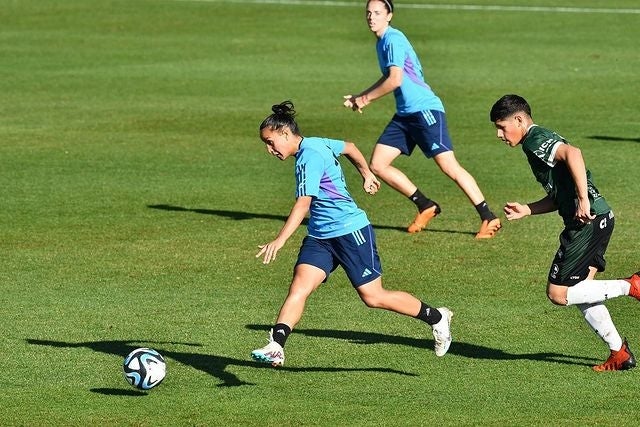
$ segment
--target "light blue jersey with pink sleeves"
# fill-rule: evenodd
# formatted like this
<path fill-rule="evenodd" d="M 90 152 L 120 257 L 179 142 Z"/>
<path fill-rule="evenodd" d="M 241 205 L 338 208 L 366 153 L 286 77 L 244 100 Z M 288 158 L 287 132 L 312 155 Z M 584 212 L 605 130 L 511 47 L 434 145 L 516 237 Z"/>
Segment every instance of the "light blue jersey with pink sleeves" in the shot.
<path fill-rule="evenodd" d="M 403 70 L 403 77 L 401 86 L 394 91 L 396 103 L 397 114 L 406 115 L 427 110 L 435 110 L 444 112 L 444 107 L 442 102 L 425 81 L 421 64 L 410 42 L 402 32 L 392 27 L 389 27 L 378 41 L 376 46 L 379 64 L 383 75 L 389 76 L 389 67 L 396 66 Z"/>
<path fill-rule="evenodd" d="M 343 172 L 338 159 L 345 147 L 345 141 L 315 137 L 303 138 L 299 149 L 295 156 L 296 198 L 303 196 L 312 196 L 308 229 L 308 234 L 316 238 L 325 239 L 346 235 L 367 226 L 369 221 L 364 211 L 357 206 L 347 190 Z"/>

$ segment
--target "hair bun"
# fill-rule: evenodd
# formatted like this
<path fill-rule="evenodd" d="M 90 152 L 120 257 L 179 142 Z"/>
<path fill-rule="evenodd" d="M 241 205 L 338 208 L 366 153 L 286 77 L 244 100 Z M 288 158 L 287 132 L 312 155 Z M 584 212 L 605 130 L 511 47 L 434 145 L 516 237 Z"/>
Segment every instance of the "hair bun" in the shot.
<path fill-rule="evenodd" d="M 284 101 L 284 102 L 272 106 L 272 110 L 274 114 L 279 115 L 288 115 L 292 117 L 295 115 L 294 104 L 290 101 Z"/>

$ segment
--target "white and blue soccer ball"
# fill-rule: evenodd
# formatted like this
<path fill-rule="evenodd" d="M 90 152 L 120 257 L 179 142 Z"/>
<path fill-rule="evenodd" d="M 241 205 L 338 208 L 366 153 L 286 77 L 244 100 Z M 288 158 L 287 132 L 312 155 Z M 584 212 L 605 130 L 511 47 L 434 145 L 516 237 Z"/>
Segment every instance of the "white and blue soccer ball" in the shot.
<path fill-rule="evenodd" d="M 126 356 L 123 363 L 123 369 L 126 380 L 133 386 L 142 390 L 148 390 L 154 388 L 162 382 L 166 375 L 166 364 L 162 355 L 155 350 L 148 348 L 137 348 Z"/>

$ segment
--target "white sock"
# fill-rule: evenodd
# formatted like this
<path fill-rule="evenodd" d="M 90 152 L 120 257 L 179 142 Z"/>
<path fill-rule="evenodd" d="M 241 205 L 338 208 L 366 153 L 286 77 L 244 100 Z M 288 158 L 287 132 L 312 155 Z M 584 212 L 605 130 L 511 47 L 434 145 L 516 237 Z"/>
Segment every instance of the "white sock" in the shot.
<path fill-rule="evenodd" d="M 629 294 L 630 287 L 630 283 L 621 279 L 616 279 L 612 280 L 584 280 L 568 288 L 567 293 L 567 305 L 586 304 L 600 303 L 610 299 Z"/>
<path fill-rule="evenodd" d="M 603 341 L 605 341 L 611 350 L 618 351 L 621 349 L 623 342 L 611 318 L 607 308 L 602 304 L 579 304 L 577 306 L 581 311 L 586 321 L 590 326 Z"/>

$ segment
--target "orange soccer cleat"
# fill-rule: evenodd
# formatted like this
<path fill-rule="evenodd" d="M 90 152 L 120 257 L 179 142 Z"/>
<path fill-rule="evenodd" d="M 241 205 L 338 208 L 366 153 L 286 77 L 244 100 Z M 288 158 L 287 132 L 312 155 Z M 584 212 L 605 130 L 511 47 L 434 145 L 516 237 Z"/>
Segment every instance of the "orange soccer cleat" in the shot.
<path fill-rule="evenodd" d="M 434 205 L 418 213 L 413 222 L 409 226 L 407 230 L 410 233 L 417 233 L 423 230 L 428 225 L 429 221 L 439 214 L 441 210 L 438 204 L 434 204 Z"/>
<path fill-rule="evenodd" d="M 480 229 L 474 238 L 478 239 L 486 239 L 494 237 L 495 235 L 501 227 L 501 222 L 499 218 L 495 218 L 491 220 L 483 220 Z"/>
<path fill-rule="evenodd" d="M 625 280 L 631 284 L 629 295 L 639 300 L 640 300 L 640 271 L 635 273 L 630 277 L 623 280 Z"/>
<path fill-rule="evenodd" d="M 628 346 L 626 339 L 625 339 L 620 350 L 616 351 L 612 350 L 608 359 L 603 363 L 599 365 L 593 366 L 593 370 L 598 372 L 609 371 L 627 370 L 635 367 L 636 363 L 635 359 Z"/>

